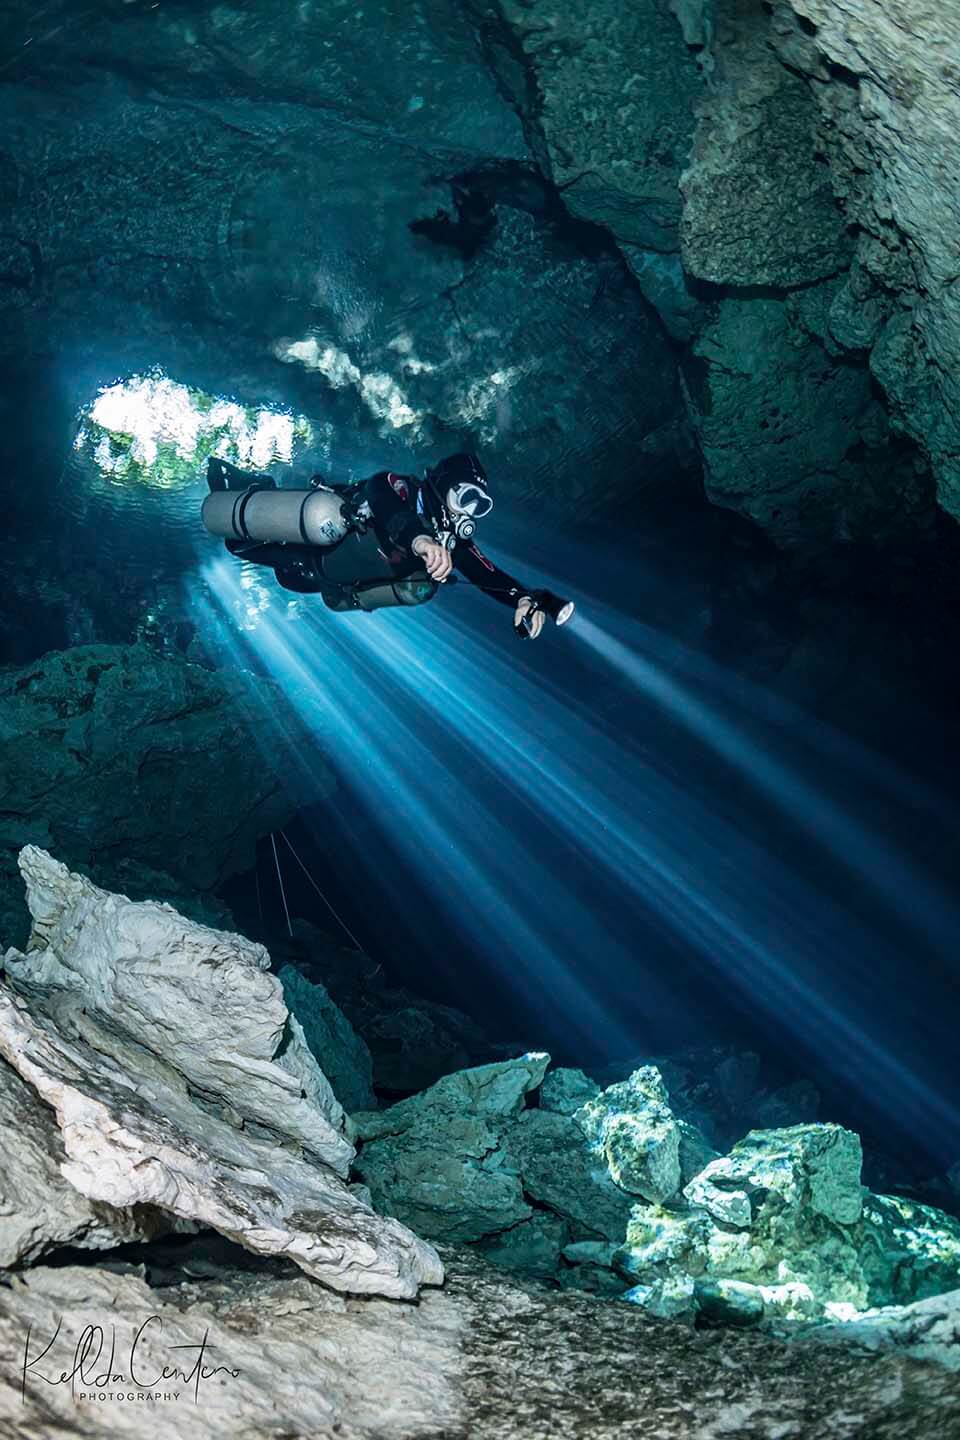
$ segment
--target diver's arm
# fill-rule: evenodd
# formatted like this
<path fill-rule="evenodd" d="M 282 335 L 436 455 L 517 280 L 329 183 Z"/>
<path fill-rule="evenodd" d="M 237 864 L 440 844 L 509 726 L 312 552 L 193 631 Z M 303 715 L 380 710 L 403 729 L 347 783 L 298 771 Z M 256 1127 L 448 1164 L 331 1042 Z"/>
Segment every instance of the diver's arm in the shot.
<path fill-rule="evenodd" d="M 415 508 L 413 487 L 416 482 L 392 472 L 384 471 L 372 476 L 366 483 L 365 497 L 370 505 L 375 529 L 381 542 L 413 554 L 413 541 L 427 533 L 427 527 Z"/>
<path fill-rule="evenodd" d="M 532 591 L 497 566 L 472 543 L 459 540 L 454 551 L 454 562 L 457 568 L 473 584 L 498 601 L 514 609 L 514 626 L 519 628 L 529 612 L 533 612 L 527 626 L 527 632 L 531 638 L 536 638 L 540 633 L 544 623 L 544 613 L 536 607 Z"/>
<path fill-rule="evenodd" d="M 457 569 L 474 585 L 499 602 L 514 608 L 522 598 L 530 598 L 532 592 L 521 585 L 518 581 L 498 567 L 471 542 L 459 540 L 454 551 L 454 563 Z"/>

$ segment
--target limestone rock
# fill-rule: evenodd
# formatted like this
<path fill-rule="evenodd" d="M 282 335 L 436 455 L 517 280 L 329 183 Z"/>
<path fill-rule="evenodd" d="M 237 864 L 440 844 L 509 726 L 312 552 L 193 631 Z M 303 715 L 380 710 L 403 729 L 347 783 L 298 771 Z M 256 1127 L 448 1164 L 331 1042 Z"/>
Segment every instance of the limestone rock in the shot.
<path fill-rule="evenodd" d="M 549 1063 L 549 1055 L 534 1052 L 513 1059 L 472 1068 L 443 1077 L 427 1090 L 373 1114 L 361 1114 L 354 1117 L 358 1133 L 363 1140 L 374 1140 L 383 1136 L 403 1133 L 414 1124 L 439 1121 L 447 1117 L 466 1114 L 495 1117 L 512 1117 L 522 1109 L 525 1095 L 539 1086 Z"/>
<path fill-rule="evenodd" d="M 707 1279 L 694 1282 L 694 1295 L 697 1314 L 701 1323 L 739 1327 L 750 1327 L 757 1324 L 765 1317 L 765 1306 L 762 1288 L 742 1282 L 723 1279 Z"/>
<path fill-rule="evenodd" d="M 865 1200 L 859 1234 L 861 1238 L 860 1260 L 868 1280 L 870 1306 L 907 1305 L 960 1287 L 960 1220 L 933 1207 L 898 1196 L 869 1194 Z"/>
<path fill-rule="evenodd" d="M 285 1003 L 302 1025 L 307 1045 L 328 1079 L 339 1102 L 348 1111 L 375 1108 L 376 1102 L 372 1087 L 372 1061 L 369 1050 L 321 984 L 306 979 L 294 966 L 285 965 L 277 973 L 283 987 Z"/>
<path fill-rule="evenodd" d="M 541 1088 L 540 1105 L 543 1109 L 570 1116 L 588 1101 L 594 1099 L 600 1092 L 600 1087 L 581 1070 L 570 1068 L 555 1068 L 546 1074 Z"/>
<path fill-rule="evenodd" d="M 546 1212 L 534 1212 L 528 1218 L 509 1228 L 482 1240 L 477 1247 L 479 1252 L 494 1263 L 508 1269 L 549 1279 L 556 1278 L 560 1261 L 569 1232 L 567 1222 L 560 1216 Z"/>
<path fill-rule="evenodd" d="M 689 1209 L 639 1205 L 633 1210 L 625 1245 L 614 1259 L 618 1269 L 650 1286 L 673 1277 L 736 1282 L 757 1288 L 745 1309 L 757 1317 L 761 1300 L 764 1314 L 801 1318 L 824 1313 L 831 1302 L 863 1309 L 869 1290 L 860 1260 L 858 1223 L 862 1205 L 859 1138 L 836 1125 L 812 1125 L 750 1134 L 726 1156 L 713 1161 L 683 1189 Z M 714 1313 L 720 1314 L 719 1292 L 707 1290 Z"/>
<path fill-rule="evenodd" d="M 927 464 L 900 437 L 904 428 L 919 433 L 897 413 L 892 424 L 874 392 L 876 378 L 897 394 L 909 373 L 913 409 L 934 399 L 909 318 L 897 296 L 903 290 L 915 308 L 916 283 L 898 233 L 884 213 L 864 222 L 864 193 L 885 194 L 884 157 L 871 154 L 855 86 L 820 40 L 803 29 L 786 0 L 748 6 L 722 0 L 711 7 L 706 90 L 697 105 L 697 126 L 688 167 L 681 176 L 683 261 L 689 276 L 716 286 L 690 329 L 692 353 L 683 361 L 688 412 L 702 453 L 709 499 L 747 515 L 781 546 L 824 551 L 846 541 L 881 542 L 921 532 L 932 516 L 933 485 Z M 941 415 L 934 425 L 944 432 L 953 422 Z M 815 0 L 812 10 L 830 9 L 832 0 Z M 793 8 L 807 19 L 805 0 Z"/>
<path fill-rule="evenodd" d="M 843 338 L 860 345 L 872 343 L 871 368 L 890 398 L 898 424 L 917 440 L 931 460 L 941 505 L 960 515 L 960 383 L 955 358 L 960 350 L 960 305 L 957 300 L 955 239 L 960 220 L 960 157 L 956 141 L 960 118 L 960 97 L 950 57 L 960 52 L 960 20 L 956 8 L 898 0 L 883 6 L 856 0 L 795 0 L 781 8 L 769 38 L 787 63 L 810 76 L 810 91 L 820 111 L 819 139 L 845 207 L 847 222 L 857 227 L 859 263 L 877 282 L 870 295 L 885 291 L 896 303 L 866 304 L 865 328 Z"/>
<path fill-rule="evenodd" d="M 752 1132 L 727 1155 L 714 1161 L 684 1189 L 690 1203 L 704 1208 L 714 1219 L 731 1226 L 749 1228 L 754 1222 L 754 1203 L 761 1210 L 771 1193 L 776 1196 L 779 1206 L 796 1212 L 803 1208 L 841 1224 L 852 1225 L 861 1215 L 863 1189 L 860 1182 L 862 1152 L 858 1136 L 835 1125 L 796 1126 L 782 1131 Z"/>
<path fill-rule="evenodd" d="M 25 848 L 20 857 L 33 925 L 28 953 L 8 952 L 3 961 L 9 980 L 41 1011 L 81 1032 L 95 1025 L 104 1030 L 104 1052 L 128 1059 L 131 1042 L 144 1051 L 143 1074 L 155 1072 L 168 1082 L 171 1072 L 210 1103 L 228 1107 L 247 1124 L 299 1143 L 341 1176 L 346 1176 L 353 1150 L 342 1134 L 344 1113 L 316 1062 L 289 1023 L 280 982 L 268 972 L 269 957 L 262 945 L 187 921 L 166 904 L 135 902 L 102 890 L 34 847 Z"/>
<path fill-rule="evenodd" d="M 893 1302 L 905 1304 L 955 1288 L 960 1281 L 960 1222 L 930 1207 L 892 1197 L 869 1195 L 860 1183 L 861 1150 L 858 1137 L 836 1125 L 818 1124 L 751 1133 L 726 1156 L 714 1160 L 683 1189 L 687 1206 L 637 1205 L 632 1212 L 625 1245 L 613 1255 L 614 1267 L 639 1283 L 630 1294 L 636 1303 L 673 1304 L 671 1297 L 693 1282 L 690 1316 L 699 1313 L 702 1299 L 705 1322 L 754 1323 L 759 1321 L 852 1319 L 869 1308 Z"/>
<path fill-rule="evenodd" d="M 802 308 L 767 295 L 726 297 L 713 307 L 709 321 L 694 340 L 690 357 L 684 362 L 685 396 L 703 457 L 708 498 L 751 518 L 782 547 L 826 548 L 842 540 L 883 540 L 923 517 L 931 504 L 926 477 L 891 436 L 886 414 L 877 400 L 868 368 L 833 353 L 809 328 L 810 293 Z"/>
<path fill-rule="evenodd" d="M 955 1372 L 960 1370 L 960 1288 L 908 1304 L 871 1308 L 850 1319 L 823 1323 L 799 1332 L 813 1341 L 842 1347 L 848 1351 L 858 1346 L 880 1352 L 906 1353 L 921 1359 L 933 1361 Z"/>
<path fill-rule="evenodd" d="M 679 1160 L 681 1176 L 681 1182 L 685 1184 L 703 1171 L 710 1162 L 718 1157 L 718 1153 L 709 1143 L 701 1132 L 686 1120 L 678 1119 L 677 1126 L 679 1133 Z"/>
<path fill-rule="evenodd" d="M 522 1190 L 533 1200 L 570 1220 L 576 1238 L 602 1238 L 619 1243 L 624 1238 L 634 1199 L 613 1182 L 605 1156 L 597 1154 L 573 1118 L 534 1107 L 523 1112 L 509 1130 L 506 1142 L 515 1169 L 522 1177 Z"/>
<path fill-rule="evenodd" d="M 605 1157 L 613 1180 L 623 1189 L 653 1201 L 664 1200 L 675 1194 L 681 1182 L 680 1133 L 662 1078 L 656 1067 L 648 1066 L 635 1071 L 627 1081 L 610 1087 L 578 1110 L 573 1118 L 599 1153 Z"/>
<path fill-rule="evenodd" d="M 448 1075 L 426 1091 L 378 1112 L 357 1114 L 352 1121 L 363 1143 L 355 1167 L 379 1207 L 432 1238 L 473 1242 L 526 1221 L 533 1214 L 525 1199 L 512 1151 L 508 1152 L 502 1144 L 504 1134 L 523 1105 L 526 1093 L 540 1085 L 550 1057 L 533 1054 Z"/>
<path fill-rule="evenodd" d="M 823 279 L 843 268 L 850 252 L 843 216 L 834 199 L 829 168 L 817 156 L 817 105 L 804 80 L 787 70 L 746 25 L 722 49 L 709 92 L 698 104 L 699 119 L 689 165 L 679 180 L 684 202 L 681 229 L 683 262 L 689 274 L 715 284 L 786 288 Z"/>
<path fill-rule="evenodd" d="M 0 1268 L 34 1263 L 59 1245 L 102 1250 L 128 1241 L 150 1239 L 170 1229 L 170 1218 L 147 1206 L 122 1209 L 88 1199 L 65 1180 L 61 1170 L 66 1158 L 53 1112 L 39 1100 L 33 1089 L 8 1065 L 0 1061 Z"/>
<path fill-rule="evenodd" d="M 29 954 L 8 951 L 4 964 L 17 992 L 0 991 L 0 1051 L 56 1113 L 67 1158 L 61 1173 L 83 1196 L 123 1208 L 144 1204 L 215 1229 L 257 1253 L 287 1256 L 330 1287 L 365 1294 L 413 1296 L 422 1283 L 439 1283 L 443 1271 L 434 1251 L 395 1222 L 377 1217 L 345 1183 L 353 1149 L 343 1134 L 343 1112 L 283 1003 L 281 983 L 267 971 L 268 954 L 252 942 L 185 921 L 168 906 L 107 894 L 34 848 L 21 855 L 34 927 Z"/>
<path fill-rule="evenodd" d="M 696 1316 L 698 1308 L 695 1296 L 695 1283 L 690 1276 L 681 1274 L 634 1286 L 624 1293 L 623 1298 L 627 1303 L 639 1305 L 650 1314 L 660 1319 L 690 1322 Z"/>
<path fill-rule="evenodd" d="M 536 500 L 547 515 L 611 513 L 656 477 L 658 467 L 670 464 L 669 479 L 676 473 L 675 455 L 689 439 L 674 360 L 651 363 L 668 345 L 654 314 L 639 296 L 617 255 L 573 253 L 545 232 L 537 215 L 500 206 L 496 226 L 484 248 L 484 263 L 471 268 L 455 291 L 456 316 L 467 339 L 455 373 L 447 360 L 450 411 L 469 426 L 493 464 L 509 440 L 509 463 L 505 455 L 501 467 L 514 500 Z M 597 474 L 586 476 L 581 456 L 604 457 Z M 436 338 L 449 351 L 448 329 Z M 557 343 L 557 333 L 570 335 L 563 345 Z M 549 408 L 542 403 L 545 392 L 553 397 Z"/>
<path fill-rule="evenodd" d="M 693 128 L 692 101 L 701 93 L 701 78 L 675 21 L 658 0 L 641 0 L 627 7 L 610 0 L 589 6 L 556 5 L 544 0 L 503 0 L 500 10 L 534 80 L 536 101 L 516 83 L 511 87 L 531 129 L 539 132 L 552 177 L 563 190 L 565 203 L 576 217 L 606 226 L 618 241 L 662 252 L 676 251 L 680 203 L 677 179 L 686 160 Z M 502 69 L 502 80 L 509 85 L 510 73 Z"/>

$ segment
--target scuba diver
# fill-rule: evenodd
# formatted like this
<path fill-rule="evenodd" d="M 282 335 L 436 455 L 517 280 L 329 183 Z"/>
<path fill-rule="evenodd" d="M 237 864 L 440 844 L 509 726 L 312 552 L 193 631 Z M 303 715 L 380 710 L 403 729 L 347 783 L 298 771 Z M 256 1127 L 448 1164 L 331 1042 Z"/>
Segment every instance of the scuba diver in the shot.
<path fill-rule="evenodd" d="M 475 455 L 457 452 L 427 470 L 424 480 L 386 470 L 353 485 L 332 485 L 315 475 L 307 491 L 279 488 L 269 475 L 246 472 L 215 456 L 207 461 L 208 490 L 201 515 L 207 531 L 223 539 L 228 551 L 239 558 L 272 567 L 280 586 L 299 593 L 318 593 L 331 610 L 342 611 L 417 605 L 432 599 L 441 585 L 461 577 L 512 610 L 515 632 L 521 638 L 537 638 L 547 615 L 562 625 L 572 616 L 574 604 L 546 591 L 525 587 L 486 557 L 473 540 L 477 523 L 494 507 L 485 472 Z"/>

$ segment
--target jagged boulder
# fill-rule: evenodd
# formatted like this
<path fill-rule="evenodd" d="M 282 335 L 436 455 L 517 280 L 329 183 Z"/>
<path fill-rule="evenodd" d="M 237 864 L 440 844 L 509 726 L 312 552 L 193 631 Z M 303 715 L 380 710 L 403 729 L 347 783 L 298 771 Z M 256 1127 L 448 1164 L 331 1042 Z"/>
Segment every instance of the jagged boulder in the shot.
<path fill-rule="evenodd" d="M 862 1151 L 858 1135 L 834 1125 L 795 1126 L 781 1131 L 753 1131 L 726 1156 L 713 1161 L 685 1187 L 684 1194 L 691 1204 L 703 1208 L 713 1220 L 734 1228 L 754 1228 L 761 1219 L 765 1205 L 775 1196 L 775 1213 L 795 1215 L 804 1209 L 842 1225 L 851 1225 L 861 1216 L 863 1189 L 860 1182 Z"/>
<path fill-rule="evenodd" d="M 474 1241 L 517 1225 L 531 1216 L 512 1155 L 503 1145 L 504 1134 L 523 1105 L 526 1094 L 539 1087 L 550 1058 L 543 1054 L 531 1054 L 445 1076 L 428 1090 L 378 1112 L 361 1113 L 352 1117 L 357 1136 L 363 1142 L 355 1167 L 379 1207 L 434 1239 Z"/>
<path fill-rule="evenodd" d="M 565 1115 L 571 1115 L 599 1095 L 601 1087 L 580 1069 L 558 1067 L 547 1072 L 540 1093 L 540 1105 L 542 1109 Z"/>
<path fill-rule="evenodd" d="M 868 1286 L 868 1297 L 870 1306 L 909 1305 L 960 1286 L 960 1220 L 933 1207 L 898 1196 L 870 1194 L 865 1198 L 860 1227 L 860 1260 Z"/>
<path fill-rule="evenodd" d="M 285 965 L 277 972 L 283 988 L 285 1002 L 302 1027 L 307 1045 L 323 1069 L 339 1102 L 347 1111 L 373 1108 L 377 1105 L 372 1086 L 372 1059 L 368 1048 L 322 985 L 307 979 L 293 966 Z"/>
<path fill-rule="evenodd" d="M 595 1153 L 604 1157 L 612 1179 L 621 1189 L 653 1201 L 663 1201 L 675 1194 L 681 1183 L 680 1130 L 670 1107 L 668 1094 L 659 1071 L 652 1065 L 633 1072 L 627 1081 L 611 1086 L 596 1098 L 588 1101 L 574 1114 L 574 1121 L 594 1147 Z"/>
<path fill-rule="evenodd" d="M 55 1112 L 67 1158 L 60 1172 L 83 1196 L 117 1206 L 154 1205 L 182 1219 L 210 1226 L 259 1254 L 285 1255 L 334 1289 L 406 1297 L 443 1276 L 436 1253 L 395 1221 L 380 1219 L 346 1183 L 353 1149 L 344 1133 L 345 1115 L 287 1007 L 263 946 L 183 919 L 169 906 L 109 894 L 31 846 L 21 856 L 33 924 L 29 952 L 8 951 L 3 962 L 11 988 L 0 991 L 0 1051 Z"/>
<path fill-rule="evenodd" d="M 739 1317 L 737 1324 L 761 1318 L 769 1311 L 804 1318 L 824 1311 L 828 1302 L 863 1307 L 868 1296 L 853 1230 L 861 1212 L 863 1192 L 860 1182 L 861 1151 L 858 1137 L 836 1125 L 813 1125 L 750 1134 L 725 1157 L 717 1158 L 683 1188 L 688 1206 L 669 1212 L 657 1206 L 637 1206 L 630 1220 L 626 1244 L 616 1257 L 618 1267 L 641 1282 L 630 1298 L 657 1306 L 664 1283 L 683 1282 L 686 1313 L 693 1314 L 702 1306 L 713 1316 Z M 718 1282 L 736 1281 L 732 1289 Z"/>
<path fill-rule="evenodd" d="M 522 1191 L 540 1205 L 568 1219 L 575 1239 L 623 1240 L 634 1199 L 618 1186 L 611 1177 L 605 1158 L 597 1155 L 594 1148 L 572 1117 L 532 1107 L 521 1113 L 509 1131 L 507 1144 L 513 1165 L 522 1178 Z"/>
<path fill-rule="evenodd" d="M 869 1308 L 891 1302 L 906 1304 L 960 1284 L 960 1223 L 929 1207 L 891 1197 L 870 1195 L 860 1183 L 861 1153 L 859 1137 L 837 1125 L 818 1124 L 751 1133 L 726 1156 L 717 1158 L 684 1187 L 685 1206 L 636 1205 L 631 1216 L 626 1243 L 612 1259 L 615 1267 L 638 1282 L 627 1297 L 659 1314 L 702 1318 L 705 1323 L 748 1325 L 778 1317 L 794 1320 L 851 1319 Z"/>

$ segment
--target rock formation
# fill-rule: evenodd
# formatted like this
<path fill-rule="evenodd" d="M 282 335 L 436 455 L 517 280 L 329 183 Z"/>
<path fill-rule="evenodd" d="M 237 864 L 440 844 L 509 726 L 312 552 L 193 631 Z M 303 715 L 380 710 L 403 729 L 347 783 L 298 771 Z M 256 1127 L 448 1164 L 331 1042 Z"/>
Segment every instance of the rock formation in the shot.
<path fill-rule="evenodd" d="M 829 163 L 833 184 L 855 243 L 854 262 L 830 305 L 829 327 L 839 346 L 868 354 L 870 368 L 890 401 L 895 425 L 917 441 L 931 463 L 941 505 L 960 519 L 960 382 L 956 363 L 960 347 L 960 309 L 956 294 L 956 235 L 960 220 L 960 150 L 957 145 L 960 105 L 956 58 L 960 50 L 960 19 L 954 7 L 872 0 L 795 0 L 772 7 L 770 44 L 786 64 L 805 75 L 817 114 L 817 148 Z"/>
<path fill-rule="evenodd" d="M 321 984 L 307 980 L 292 965 L 284 965 L 278 973 L 288 1009 L 295 1015 L 303 1031 L 306 1044 L 322 1066 L 336 1097 L 345 1110 L 360 1110 L 374 1107 L 377 1103 L 372 1089 L 373 1066 L 369 1049 Z"/>
<path fill-rule="evenodd" d="M 259 1254 L 288 1255 L 314 1278 L 351 1293 L 413 1296 L 421 1284 L 440 1282 L 443 1272 L 434 1251 L 394 1221 L 380 1219 L 346 1182 L 354 1150 L 344 1133 L 344 1113 L 285 1004 L 264 947 L 184 920 L 170 906 L 107 894 L 34 847 L 27 847 L 21 856 L 33 926 L 28 952 L 8 951 L 3 963 L 11 988 L 0 992 L 0 1053 L 55 1111 L 66 1156 L 60 1173 L 86 1199 L 122 1208 L 149 1205 L 186 1221 L 212 1227 Z"/>
<path fill-rule="evenodd" d="M 0 1065 L 0 1165 L 2 1201 L 0 1212 L 0 1267 L 6 1269 L 35 1262 L 61 1246 L 106 1250 L 131 1240 L 147 1240 L 166 1232 L 174 1222 L 160 1211 L 149 1206 L 123 1208 L 89 1199 L 66 1180 L 61 1172 L 67 1158 L 53 1113 L 12 1067 Z"/>
<path fill-rule="evenodd" d="M 717 1156 L 698 1129 L 674 1110 L 660 1071 L 650 1064 L 602 1091 L 580 1071 L 545 1071 L 547 1058 L 527 1056 L 448 1076 L 425 1092 L 384 1110 L 353 1117 L 361 1146 L 356 1166 L 378 1206 L 434 1239 L 478 1242 L 483 1253 L 505 1267 L 611 1295 L 621 1294 L 659 1316 L 733 1325 L 854 1318 L 890 1303 L 903 1307 L 960 1286 L 960 1223 L 941 1211 L 893 1196 L 873 1195 L 862 1185 L 860 1138 L 837 1125 L 819 1122 L 751 1132 Z"/>

